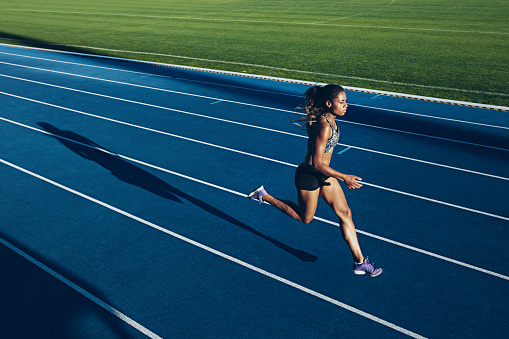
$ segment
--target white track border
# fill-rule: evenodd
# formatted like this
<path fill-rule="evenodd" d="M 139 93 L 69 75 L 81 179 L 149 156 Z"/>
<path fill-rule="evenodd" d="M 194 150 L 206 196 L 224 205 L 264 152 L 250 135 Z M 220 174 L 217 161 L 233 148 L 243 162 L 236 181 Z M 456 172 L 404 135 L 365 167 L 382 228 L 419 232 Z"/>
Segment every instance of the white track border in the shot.
<path fill-rule="evenodd" d="M 321 83 L 283 78 L 258 75 L 254 74 L 228 71 L 171 64 L 132 59 L 123 58 L 93 54 L 80 53 L 61 50 L 25 46 L 0 43 L 0 46 L 42 51 L 65 54 L 99 58 L 152 65 L 203 72 L 252 78 L 305 85 L 307 86 L 322 85 L 326 83 Z M 346 89 L 350 91 L 366 93 L 416 100 L 469 107 L 483 109 L 498 111 L 509 112 L 509 107 L 467 102 L 415 95 L 393 92 L 377 90 L 346 86 L 342 86 Z"/>

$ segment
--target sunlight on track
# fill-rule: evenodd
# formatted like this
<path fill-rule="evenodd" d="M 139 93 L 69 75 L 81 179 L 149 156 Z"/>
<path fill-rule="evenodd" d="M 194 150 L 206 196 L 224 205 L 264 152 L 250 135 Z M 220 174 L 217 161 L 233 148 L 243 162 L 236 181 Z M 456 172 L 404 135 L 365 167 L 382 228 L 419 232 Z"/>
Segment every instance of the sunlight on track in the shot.
<path fill-rule="evenodd" d="M 411 337 L 416 338 L 426 338 L 422 336 L 396 325 L 377 317 L 310 289 L 262 269 L 243 261 L 176 233 L 122 210 L 65 186 L 32 172 L 1 159 L 1 163 L 16 169 L 81 197 L 125 216 L 190 244 L 263 275 L 318 298 L 351 312 Z M 84 295 L 99 305 L 123 320 L 152 338 L 161 338 L 130 319 L 80 288 L 78 286 L 57 274 L 53 274 L 54 271 L 48 268 L 40 266 L 46 271 Z M 31 260 L 33 263 L 38 264 L 36 262 Z M 4 243 L 1 238 L 0 242 Z M 19 254 L 22 253 L 15 251 Z"/>
<path fill-rule="evenodd" d="M 136 72 L 142 67 L 121 67 L 117 68 L 87 65 L 78 62 L 58 61 L 42 58 L 24 56 L 27 66 L 7 58 L 16 55 L 0 52 L 7 59 L 0 62 L 4 70 L 0 77 L 3 86 L 0 93 L 4 99 L 6 108 L 0 119 L 2 129 L 9 137 L 5 154 L 0 161 L 6 173 L 13 178 L 21 178 L 20 186 L 25 177 L 35 182 L 45 182 L 41 186 L 58 187 L 64 196 L 80 197 L 95 208 L 99 206 L 104 207 L 107 214 L 120 215 L 130 222 L 134 220 L 136 228 L 146 229 L 166 246 L 175 238 L 183 241 L 186 249 L 179 253 L 179 258 L 186 255 L 186 250 L 198 248 L 207 255 L 211 253 L 220 262 L 226 262 L 227 270 L 240 265 L 242 272 L 256 272 L 268 286 L 284 287 L 285 294 L 276 297 L 288 297 L 296 290 L 320 305 L 324 304 L 335 311 L 343 312 L 356 320 L 370 324 L 376 330 L 391 329 L 415 338 L 423 338 L 417 332 L 432 337 L 438 331 L 431 326 L 438 316 L 428 312 L 424 316 L 427 320 L 417 324 L 418 318 L 403 319 L 389 308 L 395 306 L 404 309 L 422 302 L 418 300 L 409 301 L 401 299 L 394 292 L 380 298 L 390 301 L 387 309 L 372 307 L 368 300 L 361 300 L 346 294 L 358 281 L 350 282 L 346 277 L 344 286 L 335 286 L 333 280 L 322 283 L 328 279 L 327 272 L 320 278 L 321 271 L 336 270 L 337 263 L 333 261 L 324 263 L 324 259 L 313 264 L 296 262 L 294 257 L 290 256 L 290 264 L 282 268 L 267 262 L 285 263 L 284 259 L 277 247 L 272 255 L 271 249 L 256 257 L 236 243 L 228 247 L 225 240 L 232 241 L 232 233 L 222 233 L 213 228 L 212 234 L 221 238 L 215 239 L 209 234 L 205 237 L 193 231 L 194 224 L 209 221 L 215 227 L 214 218 L 205 219 L 200 213 L 193 222 L 181 224 L 166 213 L 166 209 L 181 208 L 176 206 L 168 206 L 167 200 L 161 201 L 159 196 L 149 194 L 154 192 L 121 182 L 116 193 L 99 191 L 91 185 L 106 182 L 115 185 L 120 183 L 106 169 L 111 171 L 111 167 L 101 167 L 94 163 L 86 150 L 92 149 L 98 153 L 110 155 L 117 161 L 121 161 L 141 169 L 153 172 L 161 176 L 162 181 L 175 182 L 175 187 L 182 187 L 197 194 L 205 202 L 208 198 L 233 216 L 237 213 L 247 220 L 256 220 L 257 226 L 264 221 L 260 212 L 248 210 L 243 204 L 249 204 L 240 179 L 245 172 L 244 168 L 256 168 L 251 180 L 277 180 L 266 176 L 262 170 L 272 168 L 286 172 L 289 167 L 296 168 L 296 155 L 284 149 L 276 149 L 272 144 L 268 150 L 255 143 L 244 144 L 236 142 L 236 138 L 249 141 L 273 137 L 282 144 L 296 141 L 300 144 L 305 144 L 307 135 L 294 133 L 280 122 L 274 123 L 265 119 L 284 116 L 286 118 L 302 113 L 287 109 L 297 100 L 291 94 L 296 92 L 300 85 L 268 86 L 262 85 L 250 92 L 246 81 L 225 81 L 226 86 L 219 89 L 230 92 L 226 93 L 212 92 L 219 88 L 208 75 L 194 80 L 209 81 L 198 90 L 186 87 L 195 84 L 170 77 L 147 78 L 148 73 Z M 405 166 L 416 171 L 407 177 L 404 187 L 404 181 L 398 182 L 395 174 L 388 174 L 389 180 L 385 181 L 383 170 L 377 177 L 373 169 L 373 182 L 362 182 L 366 187 L 366 196 L 370 195 L 371 202 L 383 200 L 378 207 L 376 202 L 371 206 L 361 206 L 365 212 L 369 208 L 377 209 L 372 220 L 367 217 L 371 212 L 364 215 L 362 223 L 380 235 L 358 229 L 355 231 L 365 236 L 366 244 L 370 242 L 379 246 L 381 252 L 395 262 L 395 254 L 409 257 L 409 267 L 417 269 L 419 265 L 434 265 L 425 267 L 417 274 L 424 279 L 414 282 L 409 278 L 404 288 L 417 288 L 416 295 L 429 292 L 429 287 L 446 286 L 452 280 L 464 274 L 466 278 L 459 290 L 464 291 L 480 281 L 498 289 L 501 285 L 509 280 L 509 276 L 505 275 L 508 266 L 488 264 L 484 257 L 503 245 L 500 239 L 495 240 L 492 247 L 475 255 L 465 254 L 459 246 L 464 245 L 468 249 L 477 249 L 492 238 L 497 231 L 506 232 L 505 224 L 509 219 L 498 204 L 496 189 L 492 197 L 484 190 L 478 191 L 486 197 L 485 205 L 480 204 L 477 198 L 467 200 L 459 195 L 463 192 L 475 192 L 475 188 L 451 192 L 452 185 L 456 180 L 477 181 L 490 185 L 494 183 L 500 188 L 507 184 L 506 171 L 488 166 L 492 164 L 499 164 L 494 159 L 509 150 L 501 148 L 494 150 L 492 146 L 498 146 L 505 137 L 497 137 L 507 129 L 505 118 L 498 121 L 494 119 L 501 116 L 499 112 L 490 111 L 493 115 L 493 120 L 474 117 L 480 110 L 470 108 L 466 109 L 456 106 L 451 112 L 444 110 L 443 117 L 439 112 L 427 113 L 424 109 L 407 106 L 408 112 L 389 109 L 397 106 L 388 106 L 382 116 L 397 119 L 429 123 L 429 126 L 452 127 L 448 132 L 457 129 L 457 133 L 465 131 L 482 131 L 481 135 L 496 134 L 497 138 L 484 140 L 480 139 L 478 146 L 471 143 L 467 145 L 464 141 L 478 140 L 465 138 L 454 133 L 444 134 L 433 132 L 428 135 L 407 135 L 404 124 L 395 126 L 402 130 L 379 131 L 376 119 L 371 113 L 376 107 L 358 104 L 366 113 L 365 123 L 360 127 L 349 125 L 344 129 L 348 132 L 361 131 L 374 134 L 364 139 L 351 139 L 356 145 L 337 144 L 346 147 L 340 160 L 353 160 L 353 165 L 366 161 L 368 165 L 388 165 L 380 161 L 386 158 L 390 166 Z M 0 237 L 0 242 L 91 300 L 133 327 L 140 326 L 140 331 L 153 338 L 159 337 L 112 307 L 82 290 L 72 282 L 60 277 L 50 267 L 39 264 L 14 246 L 7 244 Z M 378 281 L 374 284 L 363 280 L 357 286 L 377 289 L 376 293 L 387 286 L 397 286 L 395 276 L 406 280 L 405 272 L 396 271 L 397 267 L 391 267 L 385 280 Z M 433 190 L 435 184 L 424 187 L 419 183 L 408 180 L 423 173 L 425 178 L 428 170 L 434 175 L 438 174 L 453 180 L 439 189 Z M 441 214 L 444 218 L 440 227 L 449 234 L 442 240 L 432 242 L 433 238 L 440 236 L 440 229 L 433 228 L 426 215 L 412 215 L 425 211 L 434 216 Z M 186 159 L 185 164 L 180 164 L 172 158 L 177 159 L 176 149 L 205 154 L 200 163 L 193 163 L 194 159 Z M 445 156 L 435 156 L 438 150 L 449 151 L 452 158 L 459 157 L 460 151 L 465 151 L 465 160 L 476 159 L 469 152 L 480 154 L 479 159 L 485 160 L 484 167 L 474 162 L 447 159 Z M 217 159 L 226 159 L 229 155 L 236 161 L 231 168 L 238 172 L 225 179 L 224 168 L 216 167 Z M 211 134 L 232 133 L 230 141 L 225 141 L 228 137 L 214 139 L 204 133 L 198 134 L 196 130 L 181 128 L 190 121 Z M 339 222 L 315 216 L 315 220 L 332 226 L 323 225 L 321 231 L 338 233 Z M 84 163 L 95 178 L 78 183 L 73 181 Z M 388 220 L 396 219 L 397 211 L 384 211 L 383 208 L 391 208 L 390 203 L 401 207 L 407 204 L 410 208 L 401 212 L 403 220 L 400 224 Z M 457 231 L 455 220 L 464 221 L 464 238 L 456 240 L 447 238 Z M 485 238 L 479 240 L 471 236 L 479 224 L 486 228 L 493 227 Z M 41 126 L 40 121 L 48 122 L 69 133 L 60 135 L 50 129 L 38 129 L 35 124 Z M 288 231 L 288 241 L 302 242 L 314 250 L 321 249 L 323 244 L 306 242 L 310 239 L 292 239 Z M 82 148 L 67 147 L 75 153 L 68 153 L 60 158 L 62 140 L 66 140 L 66 144 L 78 144 Z M 276 103 L 274 97 L 260 93 L 283 94 L 276 91 L 288 91 L 284 99 Z M 370 95 L 356 93 L 360 103 L 366 102 L 370 103 Z M 434 307 L 444 301 L 443 300 L 422 301 L 426 307 Z M 386 144 L 377 144 L 372 142 L 381 136 L 386 136 Z M 264 238 L 280 236 L 281 229 L 270 229 L 273 233 Z M 13 196 L 20 199 L 30 199 L 30 197 L 17 196 L 24 191 L 16 191 L 14 186 Z M 73 134 L 88 140 L 94 140 L 94 143 L 79 142 L 80 138 L 72 139 Z M 428 269 L 443 273 L 446 279 L 430 274 Z M 57 70 L 51 70 L 48 62 L 53 62 L 62 68 Z M 307 272 L 318 272 L 317 267 L 320 271 L 317 278 L 313 273 L 313 280 L 306 276 Z M 460 301 L 453 299 L 452 303 L 445 306 L 452 310 Z M 467 303 L 462 312 L 473 311 L 475 307 Z M 434 136 L 450 135 L 452 139 L 437 140 Z M 136 307 L 129 307 L 129 313 L 136 319 Z M 327 251 L 312 254 L 317 258 L 324 258 Z M 478 294 L 472 294 L 474 300 L 483 299 L 482 291 Z M 238 236 L 242 238 L 241 242 L 247 241 L 242 229 Z M 55 160 L 65 160 L 65 165 L 54 164 Z M 219 227 L 227 226 L 222 219 L 217 221 Z M 65 166 L 72 167 L 76 173 L 68 173 Z M 411 145 L 406 149 L 400 146 L 406 141 Z M 78 148 L 86 156 L 76 157 Z M 418 153 L 426 146 L 430 146 L 428 152 Z M 105 71 L 115 71 L 99 76 L 94 75 Z M 248 95 L 240 99 L 232 93 Z M 190 260 L 198 260 L 199 255 L 195 253 Z M 410 156 L 433 160 L 437 162 L 416 159 Z M 427 107 L 437 107 L 440 105 L 426 103 Z M 103 57 L 98 64 L 103 65 L 107 64 Z M 98 145 L 103 145 L 116 151 L 112 152 Z M 149 327 L 157 328 L 157 319 Z M 495 255 L 495 262 L 499 263 L 502 259 Z M 163 210 L 161 216 L 157 215 L 156 209 Z M 187 233 L 180 232 L 176 227 L 182 227 Z M 161 277 L 154 277 L 154 281 L 162 282 Z M 213 275 L 215 272 L 205 270 L 205 274 Z M 371 222 L 380 223 L 381 227 L 373 226 Z M 324 321 L 320 321 L 313 325 L 322 326 Z M 112 58 L 107 61 L 112 63 L 119 60 Z M 180 76 L 186 72 L 178 71 L 176 76 Z M 242 209 L 232 212 L 236 205 Z M 457 245 L 449 247 L 448 240 Z M 192 100 L 193 107 L 182 106 L 187 105 Z M 461 110 L 465 115 L 454 115 Z M 160 253 L 166 253 L 167 248 L 162 248 Z M 160 73 L 166 75 L 173 73 L 165 71 Z M 480 172 L 493 170 L 493 174 Z M 37 63 L 29 67 L 29 61 Z M 424 128 L 418 132 L 428 133 Z M 429 234 L 430 238 L 419 239 Z M 164 96 L 164 100 L 159 99 L 158 95 Z M 172 315 L 169 311 L 162 316 Z M 380 150 L 368 149 L 372 146 Z M 496 205 L 488 205 L 492 200 Z M 92 74 L 85 75 L 90 69 Z M 460 171 L 464 173 L 448 171 L 450 170 Z M 384 103 L 379 99 L 380 106 Z M 461 165 L 470 169 L 460 168 Z M 156 301 L 157 307 L 162 306 Z M 102 283 L 97 282 L 99 288 Z M 207 164 L 210 168 L 204 169 Z M 444 326 L 445 321 L 439 325 Z"/>

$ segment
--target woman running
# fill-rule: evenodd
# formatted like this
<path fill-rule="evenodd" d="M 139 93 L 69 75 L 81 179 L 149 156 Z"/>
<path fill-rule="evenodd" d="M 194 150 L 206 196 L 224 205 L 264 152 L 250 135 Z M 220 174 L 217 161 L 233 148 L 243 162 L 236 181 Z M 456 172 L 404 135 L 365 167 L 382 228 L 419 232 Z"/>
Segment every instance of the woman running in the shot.
<path fill-rule="evenodd" d="M 249 194 L 248 198 L 262 202 L 265 201 L 289 216 L 306 224 L 312 220 L 315 214 L 319 196 L 329 205 L 339 218 L 339 222 L 343 238 L 349 246 L 354 260 L 353 269 L 355 274 L 367 274 L 374 278 L 382 273 L 382 268 L 377 268 L 364 257 L 361 251 L 352 217 L 352 214 L 338 180 L 342 180 L 349 189 L 356 189 L 362 186 L 357 180 L 363 180 L 355 175 L 348 175 L 338 172 L 330 167 L 332 152 L 339 139 L 339 131 L 335 120 L 336 116 L 344 116 L 348 107 L 345 90 L 339 85 L 327 85 L 323 87 L 316 86 L 309 88 L 305 93 L 307 117 L 303 118 L 308 135 L 307 152 L 303 162 L 298 167 L 295 174 L 295 185 L 297 189 L 298 205 L 291 201 L 278 199 L 268 194 L 265 188 L 261 186 Z"/>

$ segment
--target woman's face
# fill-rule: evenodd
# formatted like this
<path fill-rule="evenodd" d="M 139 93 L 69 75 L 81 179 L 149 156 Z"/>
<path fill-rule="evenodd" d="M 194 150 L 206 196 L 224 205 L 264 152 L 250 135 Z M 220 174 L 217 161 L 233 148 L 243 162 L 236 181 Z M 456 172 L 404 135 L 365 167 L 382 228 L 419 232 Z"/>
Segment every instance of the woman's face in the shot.
<path fill-rule="evenodd" d="M 342 116 L 346 114 L 346 111 L 348 106 L 346 102 L 347 98 L 345 92 L 340 92 L 336 98 L 335 98 L 331 101 L 328 100 L 326 104 L 329 108 L 331 113 L 336 116 Z"/>

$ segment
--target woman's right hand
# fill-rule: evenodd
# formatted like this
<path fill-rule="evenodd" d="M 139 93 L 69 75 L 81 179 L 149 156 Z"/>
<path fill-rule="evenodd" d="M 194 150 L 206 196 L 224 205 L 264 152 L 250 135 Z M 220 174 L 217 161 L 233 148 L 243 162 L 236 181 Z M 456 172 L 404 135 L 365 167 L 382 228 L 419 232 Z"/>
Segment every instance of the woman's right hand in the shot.
<path fill-rule="evenodd" d="M 362 180 L 361 178 L 354 175 L 345 175 L 343 179 L 344 182 L 346 186 L 350 189 L 356 189 L 362 187 L 362 184 L 359 183 L 355 180 Z"/>

